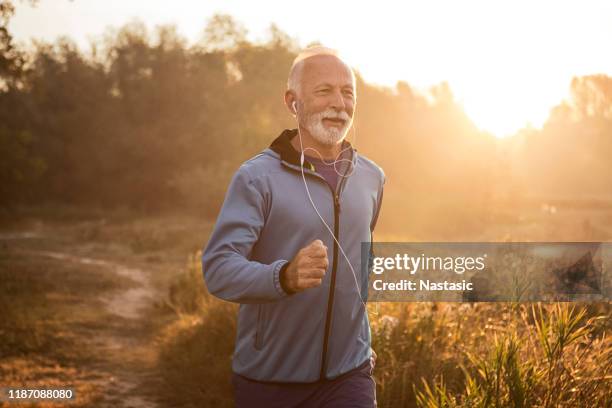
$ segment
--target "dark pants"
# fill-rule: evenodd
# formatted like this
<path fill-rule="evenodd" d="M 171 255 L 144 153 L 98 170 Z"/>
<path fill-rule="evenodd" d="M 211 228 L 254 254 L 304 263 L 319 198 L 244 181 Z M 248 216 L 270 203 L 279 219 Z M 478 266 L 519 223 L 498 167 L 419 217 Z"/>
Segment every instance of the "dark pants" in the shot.
<path fill-rule="evenodd" d="M 360 366 L 334 379 L 305 384 L 293 383 L 271 383 L 255 381 L 234 373 L 232 378 L 236 407 L 241 408 L 252 408 L 264 407 L 269 408 L 280 407 L 284 408 L 295 407 L 304 408 L 327 407 L 342 408 L 346 407 L 357 408 L 369 408 L 376 407 L 376 386 L 372 375 L 373 371 L 372 363 L 368 360 Z"/>

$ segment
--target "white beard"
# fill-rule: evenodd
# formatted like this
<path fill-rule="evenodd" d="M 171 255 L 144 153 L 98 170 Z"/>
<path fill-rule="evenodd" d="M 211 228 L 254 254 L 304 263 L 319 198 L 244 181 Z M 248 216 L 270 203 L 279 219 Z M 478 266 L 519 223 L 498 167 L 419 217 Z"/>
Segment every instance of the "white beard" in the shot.
<path fill-rule="evenodd" d="M 306 122 L 305 127 L 313 138 L 318 142 L 324 145 L 334 145 L 341 141 L 345 138 L 352 123 L 352 118 L 344 111 L 337 113 L 333 109 L 329 109 L 309 116 Z M 340 118 L 346 121 L 345 122 L 344 126 L 340 129 L 332 127 L 328 128 L 323 124 L 323 118 Z"/>

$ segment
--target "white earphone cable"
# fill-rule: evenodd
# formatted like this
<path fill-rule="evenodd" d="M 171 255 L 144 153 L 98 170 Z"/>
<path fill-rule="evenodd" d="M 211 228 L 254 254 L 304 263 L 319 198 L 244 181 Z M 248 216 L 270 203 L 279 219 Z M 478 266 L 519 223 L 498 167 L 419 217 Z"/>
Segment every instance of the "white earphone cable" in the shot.
<path fill-rule="evenodd" d="M 304 165 L 305 156 L 304 151 L 310 149 L 315 151 L 322 157 L 316 149 L 312 148 L 305 149 L 304 150 L 298 121 L 298 133 L 301 153 L 300 156 L 300 164 L 301 174 L 308 198 L 314 210 L 330 234 L 340 250 L 340 251 L 347 262 L 352 273 L 358 296 L 366 312 L 367 310 L 367 306 L 361 295 L 361 289 L 358 282 L 355 271 L 349 259 L 329 225 L 327 224 L 315 205 L 306 182 L 303 163 Z M 348 161 L 352 164 L 351 168 L 351 172 L 349 175 L 354 171 L 355 167 L 353 160 L 343 159 L 337 160 L 333 162 L 335 171 L 338 173 L 335 167 L 336 162 Z M 293 104 L 296 115 L 297 117 L 297 110 Z M 377 306 L 376 314 L 378 314 L 378 304 Z M 341 151 L 340 154 L 345 150 L 349 147 Z"/>

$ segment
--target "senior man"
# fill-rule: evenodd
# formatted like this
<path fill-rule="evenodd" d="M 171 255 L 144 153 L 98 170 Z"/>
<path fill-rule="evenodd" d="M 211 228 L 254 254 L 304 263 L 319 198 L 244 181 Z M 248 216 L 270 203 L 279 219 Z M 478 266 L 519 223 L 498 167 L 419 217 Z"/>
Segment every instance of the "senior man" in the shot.
<path fill-rule="evenodd" d="M 232 365 L 235 402 L 238 407 L 376 407 L 375 384 L 372 375 L 374 360 L 366 308 L 368 272 L 361 264 L 370 262 L 372 235 L 381 206 L 384 180 L 384 173 L 377 165 L 358 153 L 345 138 L 352 124 L 356 100 L 356 83 L 354 73 L 335 51 L 322 47 L 308 48 L 296 58 L 290 70 L 285 103 L 297 121 L 297 129 L 283 131 L 265 150 L 241 165 L 231 182 L 220 213 L 202 258 L 205 281 L 210 292 L 222 299 L 240 303 L 235 349 Z"/>

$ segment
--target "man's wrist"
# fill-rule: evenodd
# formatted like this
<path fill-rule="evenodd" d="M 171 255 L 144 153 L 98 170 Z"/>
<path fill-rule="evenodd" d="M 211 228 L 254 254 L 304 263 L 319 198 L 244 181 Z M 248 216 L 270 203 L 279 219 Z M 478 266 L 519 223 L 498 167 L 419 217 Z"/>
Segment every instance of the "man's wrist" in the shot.
<path fill-rule="evenodd" d="M 290 295 L 296 293 L 290 289 L 289 288 L 287 282 L 286 272 L 289 266 L 290 262 L 286 262 L 281 268 L 279 272 L 279 279 L 281 287 L 286 293 Z"/>

